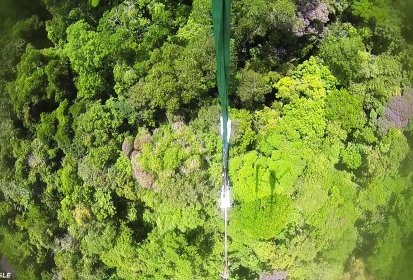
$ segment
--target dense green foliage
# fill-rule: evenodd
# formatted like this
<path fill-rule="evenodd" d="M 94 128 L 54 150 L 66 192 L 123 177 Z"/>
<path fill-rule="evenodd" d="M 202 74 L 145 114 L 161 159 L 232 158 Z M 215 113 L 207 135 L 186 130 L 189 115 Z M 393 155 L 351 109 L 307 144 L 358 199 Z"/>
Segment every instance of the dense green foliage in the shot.
<path fill-rule="evenodd" d="M 67 0 L 4 0 L 0 12 L 0 252 L 13 267 L 17 279 L 218 279 L 222 266 L 223 221 L 217 202 L 221 181 L 221 147 L 210 0 L 160 0 Z M 232 47 L 232 73 L 230 95 L 232 127 L 230 159 L 230 175 L 234 198 L 229 227 L 229 254 L 232 279 L 272 279 L 271 275 L 288 275 L 288 279 L 353 279 L 364 280 L 411 279 L 413 272 L 413 49 L 413 2 L 398 0 L 296 0 L 233 0 Z"/>

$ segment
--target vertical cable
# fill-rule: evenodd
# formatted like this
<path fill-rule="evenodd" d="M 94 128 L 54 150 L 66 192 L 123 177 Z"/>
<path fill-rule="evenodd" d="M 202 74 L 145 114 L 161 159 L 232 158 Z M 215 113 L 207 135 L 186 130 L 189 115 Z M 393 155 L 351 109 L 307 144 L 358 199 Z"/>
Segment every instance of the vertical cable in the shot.
<path fill-rule="evenodd" d="M 230 191 L 228 173 L 230 122 L 228 115 L 228 93 L 230 78 L 230 39 L 231 17 L 231 0 L 212 0 L 212 6 L 213 22 L 215 49 L 216 55 L 217 71 L 216 73 L 218 90 L 221 108 L 221 135 L 223 140 L 222 159 L 222 185 L 220 199 L 220 206 L 224 213 L 224 269 L 220 276 L 225 280 L 229 279 L 228 243 L 228 210 L 230 207 Z"/>
<path fill-rule="evenodd" d="M 228 208 L 224 208 L 224 221 L 225 225 L 224 234 L 224 278 L 225 280 L 229 279 L 229 274 L 228 255 L 228 246 L 227 233 L 228 215 Z"/>

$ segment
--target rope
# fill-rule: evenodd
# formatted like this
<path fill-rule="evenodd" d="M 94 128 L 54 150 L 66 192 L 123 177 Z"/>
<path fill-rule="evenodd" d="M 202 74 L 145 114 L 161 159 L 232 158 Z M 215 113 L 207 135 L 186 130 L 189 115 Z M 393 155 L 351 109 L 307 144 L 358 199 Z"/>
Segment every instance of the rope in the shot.
<path fill-rule="evenodd" d="M 228 214 L 228 208 L 224 208 L 224 221 L 225 225 L 224 238 L 224 269 L 221 276 L 222 278 L 222 280 L 228 280 L 229 278 L 229 271 L 228 254 L 227 235 Z"/>
<path fill-rule="evenodd" d="M 229 147 L 229 140 L 231 123 L 228 116 L 228 93 L 230 78 L 230 46 L 231 0 L 212 0 L 212 6 L 215 48 L 216 53 L 217 71 L 217 83 L 221 108 L 221 133 L 223 141 L 222 160 L 222 185 L 220 197 L 220 206 L 224 213 L 224 268 L 221 274 L 221 279 L 225 280 L 229 279 L 228 243 L 228 236 L 227 232 L 228 224 L 228 211 L 230 207 L 230 189 L 228 171 Z"/>

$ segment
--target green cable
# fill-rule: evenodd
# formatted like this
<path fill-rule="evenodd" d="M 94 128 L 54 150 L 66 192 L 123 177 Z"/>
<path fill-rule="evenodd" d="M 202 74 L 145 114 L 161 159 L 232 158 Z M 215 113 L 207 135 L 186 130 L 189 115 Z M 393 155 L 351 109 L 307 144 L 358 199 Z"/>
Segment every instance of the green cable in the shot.
<path fill-rule="evenodd" d="M 219 96 L 221 108 L 221 112 L 223 127 L 222 135 L 224 143 L 223 147 L 224 157 L 224 169 L 227 170 L 228 164 L 228 160 L 229 146 L 227 134 L 228 110 L 228 92 L 230 80 L 230 40 L 231 18 L 231 0 L 212 0 L 213 23 L 214 29 L 214 36 L 216 57 L 217 69 L 216 73 Z"/>
<path fill-rule="evenodd" d="M 223 156 L 222 173 L 223 185 L 221 191 L 221 200 L 223 193 L 230 199 L 228 170 L 229 150 L 228 119 L 229 121 L 228 112 L 228 92 L 230 80 L 230 40 L 231 18 L 231 0 L 212 0 L 213 23 L 214 31 L 214 37 L 216 56 L 217 70 L 216 74 L 217 78 L 217 83 L 221 108 L 221 121 L 223 145 Z M 221 279 L 225 280 L 229 279 L 229 270 L 228 253 L 227 236 L 228 214 L 228 206 L 224 206 L 224 221 L 225 225 L 224 246 L 224 269 L 221 275 Z"/>

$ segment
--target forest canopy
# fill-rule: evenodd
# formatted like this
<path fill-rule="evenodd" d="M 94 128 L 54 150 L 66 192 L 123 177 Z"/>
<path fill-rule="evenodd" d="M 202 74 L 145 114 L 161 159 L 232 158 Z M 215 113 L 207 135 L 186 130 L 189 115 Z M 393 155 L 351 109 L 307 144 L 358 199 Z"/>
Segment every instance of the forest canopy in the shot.
<path fill-rule="evenodd" d="M 0 0 L 0 254 L 10 265 L 15 279 L 179 279 L 218 279 L 222 266 L 224 223 L 217 204 L 221 182 L 222 141 L 219 134 L 219 104 L 215 72 L 216 68 L 210 0 Z M 232 0 L 230 114 L 232 125 L 229 169 L 233 198 L 229 224 L 229 252 L 231 279 L 409 280 L 413 274 L 413 21 L 413 1 L 399 0 Z"/>

